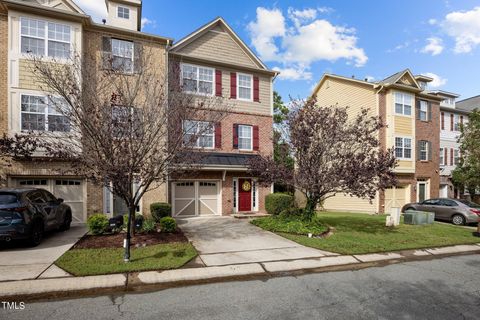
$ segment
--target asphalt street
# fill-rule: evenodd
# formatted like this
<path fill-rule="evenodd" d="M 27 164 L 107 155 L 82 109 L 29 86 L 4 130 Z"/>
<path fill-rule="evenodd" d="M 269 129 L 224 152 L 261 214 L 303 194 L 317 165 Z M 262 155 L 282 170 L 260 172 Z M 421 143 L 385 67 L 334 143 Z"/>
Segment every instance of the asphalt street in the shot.
<path fill-rule="evenodd" d="M 464 255 L 428 261 L 417 261 L 353 271 L 333 272 L 271 278 L 265 281 L 258 280 L 231 282 L 192 286 L 139 294 L 130 294 L 33 303 L 26 303 L 23 310 L 4 310 L 0 304 L 0 319 L 63 319 L 198 319 L 202 320 L 227 319 L 441 319 L 480 319 L 480 255 Z"/>

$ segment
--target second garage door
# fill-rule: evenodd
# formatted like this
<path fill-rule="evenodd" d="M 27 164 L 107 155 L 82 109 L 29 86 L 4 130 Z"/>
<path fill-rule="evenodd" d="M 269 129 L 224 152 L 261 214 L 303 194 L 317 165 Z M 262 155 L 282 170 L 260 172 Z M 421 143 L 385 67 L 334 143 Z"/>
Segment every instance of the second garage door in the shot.
<path fill-rule="evenodd" d="M 173 213 L 174 216 L 187 216 L 210 215 L 217 215 L 220 213 L 219 208 L 219 197 L 220 181 L 182 181 L 172 183 Z"/>
<path fill-rule="evenodd" d="M 410 185 L 406 186 L 399 186 L 385 189 L 385 213 L 387 214 L 391 213 L 392 208 L 401 208 L 407 203 L 411 201 L 409 196 L 410 192 Z"/>

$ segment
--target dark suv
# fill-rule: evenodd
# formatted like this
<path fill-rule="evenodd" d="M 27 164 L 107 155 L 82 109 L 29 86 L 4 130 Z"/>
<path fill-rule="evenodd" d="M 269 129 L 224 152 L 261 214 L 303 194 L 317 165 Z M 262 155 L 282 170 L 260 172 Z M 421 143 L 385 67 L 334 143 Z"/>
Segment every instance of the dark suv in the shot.
<path fill-rule="evenodd" d="M 47 191 L 42 189 L 32 188 L 13 188 L 11 189 L 0 189 L 0 240 L 7 241 L 18 239 L 27 239 L 32 246 L 36 246 L 42 241 L 44 232 L 58 229 L 63 230 L 69 230 L 72 219 L 71 207 L 63 203 L 63 199 L 57 198 Z"/>

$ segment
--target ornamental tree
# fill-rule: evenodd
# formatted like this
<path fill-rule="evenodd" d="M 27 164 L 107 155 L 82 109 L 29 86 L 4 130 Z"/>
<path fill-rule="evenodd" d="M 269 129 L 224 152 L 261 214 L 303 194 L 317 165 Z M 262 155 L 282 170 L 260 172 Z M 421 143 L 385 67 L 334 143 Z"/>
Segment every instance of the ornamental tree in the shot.
<path fill-rule="evenodd" d="M 310 220 L 314 215 L 315 209 L 327 199 L 339 193 L 373 200 L 378 191 L 396 183 L 394 171 L 396 161 L 392 149 L 385 149 L 380 145 L 379 132 L 385 125 L 379 117 L 368 116 L 368 112 L 365 108 L 355 117 L 349 118 L 346 107 L 325 107 L 317 106 L 315 98 L 307 101 L 292 101 L 292 108 L 287 117 L 289 139 L 285 141 L 288 145 L 295 160 L 295 166 L 293 171 L 284 164 L 276 162 L 272 157 L 259 157 L 251 161 L 250 166 L 251 173 L 259 177 L 259 182 L 267 184 L 278 182 L 290 185 L 306 197 L 306 206 L 304 212 L 304 218 Z"/>
<path fill-rule="evenodd" d="M 480 187 L 480 110 L 476 109 L 470 114 L 468 123 L 461 127 L 461 133 L 458 140 L 460 144 L 460 156 L 459 163 L 456 168 L 452 173 L 453 182 L 462 189 L 466 188 L 472 196 L 474 195 L 476 190 Z"/>

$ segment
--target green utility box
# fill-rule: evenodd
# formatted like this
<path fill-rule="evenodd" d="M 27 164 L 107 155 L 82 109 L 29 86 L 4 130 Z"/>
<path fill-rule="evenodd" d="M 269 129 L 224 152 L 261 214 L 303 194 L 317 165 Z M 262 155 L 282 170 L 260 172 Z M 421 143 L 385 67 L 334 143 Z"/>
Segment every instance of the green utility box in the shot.
<path fill-rule="evenodd" d="M 435 216 L 435 214 L 431 212 L 420 211 L 412 210 L 407 210 L 404 214 L 404 223 L 407 224 L 415 225 L 428 224 L 433 224 Z"/>

